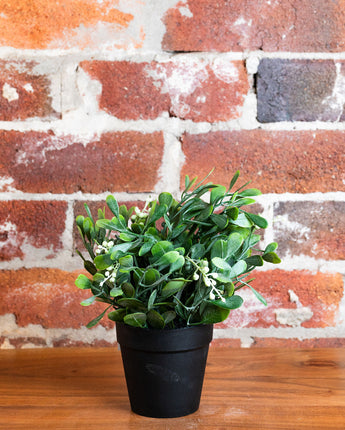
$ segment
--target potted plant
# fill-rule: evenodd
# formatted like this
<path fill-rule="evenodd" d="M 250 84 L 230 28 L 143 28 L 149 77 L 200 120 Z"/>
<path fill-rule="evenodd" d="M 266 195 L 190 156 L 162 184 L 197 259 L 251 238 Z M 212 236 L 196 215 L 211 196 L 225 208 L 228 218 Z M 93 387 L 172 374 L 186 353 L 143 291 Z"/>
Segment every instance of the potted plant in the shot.
<path fill-rule="evenodd" d="M 86 258 L 78 251 L 91 278 L 81 273 L 76 280 L 77 287 L 91 290 L 92 296 L 80 303 L 86 307 L 96 301 L 101 301 L 108 305 L 104 311 L 86 326 L 91 327 L 98 323 L 107 312 L 110 319 L 116 322 L 117 338 L 120 345 L 132 410 L 138 414 L 155 417 L 175 417 L 189 414 L 198 409 L 209 343 L 212 338 L 213 324 L 224 321 L 232 310 L 240 307 L 244 301 L 237 292 L 247 286 L 261 302 L 266 305 L 266 301 L 250 284 L 248 277 L 251 271 L 265 262 L 279 263 L 280 259 L 275 252 L 277 245 L 274 241 L 262 249 L 257 248 L 261 237 L 255 231 L 267 228 L 267 221 L 261 216 L 247 211 L 247 206 L 255 203 L 254 197 L 262 193 L 254 188 L 246 189 L 247 184 L 233 191 L 239 175 L 237 171 L 231 180 L 229 187 L 205 182 L 209 175 L 200 182 L 185 177 L 185 188 L 177 201 L 169 192 L 161 192 L 157 199 L 147 202 L 144 208 L 120 206 L 111 194 L 105 201 L 113 215 L 112 219 L 105 218 L 105 209 L 99 209 L 97 219 L 93 218 L 89 208 L 85 203 L 86 216 L 77 216 L 76 223 L 85 247 L 90 257 Z"/>

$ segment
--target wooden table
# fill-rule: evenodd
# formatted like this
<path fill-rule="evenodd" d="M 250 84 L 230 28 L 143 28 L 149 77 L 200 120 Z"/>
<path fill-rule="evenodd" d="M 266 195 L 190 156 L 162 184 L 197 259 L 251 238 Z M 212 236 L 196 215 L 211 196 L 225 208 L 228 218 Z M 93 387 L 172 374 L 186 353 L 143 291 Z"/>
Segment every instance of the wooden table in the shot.
<path fill-rule="evenodd" d="M 316 349 L 312 350 L 270 349 L 236 349 L 211 347 L 206 372 L 203 393 L 199 411 L 187 417 L 172 419 L 155 419 L 138 416 L 130 411 L 120 354 L 116 348 L 72 348 L 20 350 L 0 350 L 0 429 L 8 430 L 17 429 L 33 430 L 56 429 L 114 430 L 129 429 L 143 430 L 242 429 L 309 429 L 318 430 L 345 429 L 345 349 Z"/>

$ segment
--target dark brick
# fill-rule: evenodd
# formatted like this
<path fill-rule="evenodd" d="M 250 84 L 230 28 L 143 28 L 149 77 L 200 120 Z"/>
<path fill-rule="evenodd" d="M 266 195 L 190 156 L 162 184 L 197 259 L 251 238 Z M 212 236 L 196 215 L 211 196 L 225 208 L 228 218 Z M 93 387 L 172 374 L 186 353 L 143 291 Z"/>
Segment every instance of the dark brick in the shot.
<path fill-rule="evenodd" d="M 268 59 L 263 59 L 260 63 L 257 76 L 258 120 L 264 123 L 282 121 L 338 121 L 344 105 L 337 103 L 336 96 L 332 96 L 336 78 L 336 66 L 333 61 Z"/>
<path fill-rule="evenodd" d="M 345 202 L 331 201 L 320 202 L 308 201 L 301 202 L 282 202 L 274 204 L 274 240 L 279 243 L 279 252 L 281 256 L 301 256 L 305 255 L 316 258 L 320 258 L 328 260 L 345 260 Z"/>

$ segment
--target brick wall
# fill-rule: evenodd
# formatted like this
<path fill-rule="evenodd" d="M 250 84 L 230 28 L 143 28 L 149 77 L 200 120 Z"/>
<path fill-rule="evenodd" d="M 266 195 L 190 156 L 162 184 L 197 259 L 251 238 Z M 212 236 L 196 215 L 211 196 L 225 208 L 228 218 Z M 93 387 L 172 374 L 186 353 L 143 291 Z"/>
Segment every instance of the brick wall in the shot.
<path fill-rule="evenodd" d="M 235 170 L 240 169 L 243 181 L 248 179 L 265 193 L 259 199 L 259 207 L 270 223 L 264 241 L 278 240 L 283 263 L 277 268 L 270 266 L 256 273 L 255 287 L 269 300 L 267 309 L 248 295 L 245 306 L 233 312 L 227 321 L 217 326 L 214 343 L 240 346 L 345 346 L 345 310 L 344 287 L 345 263 L 345 50 L 344 42 L 345 1 L 317 0 L 216 0 L 10 0 L 0 3 L 0 348 L 45 346 L 110 345 L 115 342 L 113 326 L 108 320 L 90 331 L 83 326 L 97 314 L 97 305 L 85 308 L 78 304 L 86 295 L 73 285 L 82 263 L 74 251 L 77 235 L 72 223 L 86 200 L 93 209 L 103 205 L 108 192 L 114 193 L 121 202 L 141 202 L 165 189 L 178 195 L 184 174 L 203 176 L 214 166 L 213 182 L 227 184 Z"/>

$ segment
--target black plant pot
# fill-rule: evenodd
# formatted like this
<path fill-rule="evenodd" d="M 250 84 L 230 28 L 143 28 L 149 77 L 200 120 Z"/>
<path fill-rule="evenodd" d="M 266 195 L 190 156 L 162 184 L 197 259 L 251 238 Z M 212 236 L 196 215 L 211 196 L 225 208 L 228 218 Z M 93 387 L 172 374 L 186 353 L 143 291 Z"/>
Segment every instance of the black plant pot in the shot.
<path fill-rule="evenodd" d="M 116 324 L 117 339 L 120 344 L 129 397 L 132 411 L 143 416 L 159 418 L 170 418 L 184 416 L 195 412 L 199 406 L 209 345 L 212 339 L 213 325 L 204 325 L 168 330 L 146 329 L 133 327 L 120 323 Z"/>

